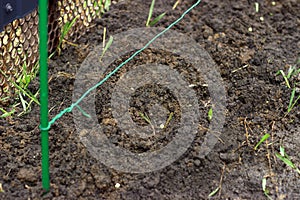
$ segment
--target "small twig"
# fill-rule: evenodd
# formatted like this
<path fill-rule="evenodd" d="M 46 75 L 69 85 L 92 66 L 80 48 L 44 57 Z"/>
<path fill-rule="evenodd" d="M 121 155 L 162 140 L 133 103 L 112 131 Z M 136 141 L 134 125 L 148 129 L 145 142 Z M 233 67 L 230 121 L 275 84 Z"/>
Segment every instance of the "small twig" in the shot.
<path fill-rule="evenodd" d="M 248 67 L 248 64 L 245 65 L 232 71 L 232 73 L 234 73 Z"/>
<path fill-rule="evenodd" d="M 224 165 L 223 166 L 221 175 L 219 183 L 219 199 L 221 196 L 222 188 L 222 184 L 225 171 L 226 167 L 226 165 L 227 164 L 223 163 Z"/>
<path fill-rule="evenodd" d="M 175 10 L 175 9 L 181 1 L 182 0 L 177 0 L 173 6 L 172 9 Z"/>
<path fill-rule="evenodd" d="M 250 146 L 249 139 L 249 134 L 247 126 L 248 126 L 246 119 L 248 118 L 245 118 L 243 124 L 244 122 L 245 133 L 247 145 Z"/>

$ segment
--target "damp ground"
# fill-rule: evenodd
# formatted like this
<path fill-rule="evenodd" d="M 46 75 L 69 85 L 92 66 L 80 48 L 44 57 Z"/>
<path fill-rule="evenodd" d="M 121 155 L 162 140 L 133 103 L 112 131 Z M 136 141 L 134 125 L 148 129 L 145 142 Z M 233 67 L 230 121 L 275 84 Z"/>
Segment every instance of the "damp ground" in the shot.
<path fill-rule="evenodd" d="M 203 158 L 199 157 L 199 149 L 207 132 L 210 122 L 207 115 L 211 105 L 209 92 L 203 81 L 190 64 L 179 56 L 159 50 L 147 49 L 103 85 L 97 89 L 96 102 L 96 111 L 99 124 L 106 127 L 104 134 L 116 145 L 136 153 L 154 151 L 167 145 L 173 138 L 180 120 L 180 104 L 171 91 L 158 85 L 150 84 L 140 88 L 131 96 L 130 115 L 133 121 L 139 126 L 145 127 L 150 125 L 143 116 L 154 116 L 157 110 L 166 110 L 160 114 L 166 117 L 173 113 L 172 119 L 161 134 L 154 134 L 148 138 L 130 137 L 122 132 L 112 114 L 110 105 L 111 93 L 110 89 L 114 87 L 121 76 L 136 66 L 147 63 L 156 63 L 170 66 L 181 74 L 189 83 L 200 83 L 192 87 L 198 99 L 200 118 L 197 132 L 191 145 L 181 157 L 168 166 L 157 171 L 142 174 L 124 173 L 108 167 L 91 155 L 80 139 L 71 113 L 66 114 L 53 125 L 49 131 L 51 191 L 43 198 L 48 199 L 207 199 L 210 193 L 219 188 L 212 199 L 267 199 L 262 187 L 262 180 L 266 178 L 266 192 L 273 199 L 300 199 L 300 175 L 274 155 L 282 145 L 292 161 L 300 169 L 300 115 L 299 102 L 288 115 L 287 110 L 292 90 L 287 87 L 282 76 L 276 74 L 278 70 L 288 71 L 289 67 L 294 65 L 300 54 L 300 36 L 299 32 L 300 20 L 300 3 L 296 0 L 278 1 L 221 1 L 204 1 L 172 29 L 190 37 L 209 53 L 216 64 L 227 92 L 226 115 L 224 127 L 216 145 L 208 155 Z M 0 182 L 4 192 L 0 192 L 0 199 L 40 199 L 43 192 L 41 188 L 41 157 L 39 123 L 39 106 L 33 105 L 29 113 L 20 117 L 1 119 L 0 132 Z M 150 1 L 121 1 L 113 6 L 77 43 L 78 47 L 70 46 L 49 62 L 49 107 L 51 120 L 59 111 L 71 105 L 75 79 L 83 61 L 94 47 L 102 43 L 103 27 L 107 28 L 107 37 L 135 28 L 145 27 Z M 154 16 L 167 11 L 167 15 L 154 26 L 165 27 L 176 19 L 196 1 L 189 0 L 181 2 L 172 10 L 175 1 L 167 1 L 157 0 L 155 6 Z M 254 151 L 255 146 L 266 133 L 271 137 Z M 291 79 L 291 84 L 296 84 L 296 95 L 299 95 L 299 76 Z M 38 78 L 29 86 L 33 92 L 38 90 Z M 112 68 L 131 55 L 125 55 L 111 64 Z M 260 4 L 257 11 L 254 3 Z"/>

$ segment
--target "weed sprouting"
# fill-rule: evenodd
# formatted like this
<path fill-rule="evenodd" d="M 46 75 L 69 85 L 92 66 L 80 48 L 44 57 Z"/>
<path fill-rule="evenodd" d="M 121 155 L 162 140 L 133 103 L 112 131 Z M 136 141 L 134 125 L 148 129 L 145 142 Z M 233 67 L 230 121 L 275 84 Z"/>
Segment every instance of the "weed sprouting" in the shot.
<path fill-rule="evenodd" d="M 146 27 L 153 26 L 160 20 L 165 16 L 166 12 L 165 12 L 161 14 L 151 21 L 151 20 L 153 13 L 155 2 L 155 0 L 152 0 L 151 5 L 149 10 L 148 19 L 147 17 Z"/>
<path fill-rule="evenodd" d="M 57 49 L 59 56 L 61 53 L 61 47 L 64 42 L 66 42 L 71 45 L 76 46 L 76 44 L 74 44 L 70 42 L 69 42 L 65 39 L 71 28 L 72 28 L 79 16 L 77 16 L 70 22 L 68 22 L 63 26 L 59 40 L 58 47 L 57 45 Z M 48 56 L 51 58 L 52 55 Z"/>
<path fill-rule="evenodd" d="M 22 69 L 22 73 L 17 79 L 17 80 L 8 79 L 7 75 L 1 70 L 0 71 L 0 72 L 16 89 L 17 94 L 19 98 L 20 102 L 13 105 L 11 111 L 6 111 L 5 109 L 1 108 L 0 110 L 3 114 L 2 113 L 1 117 L 5 117 L 12 116 L 15 111 L 16 111 L 16 107 L 21 104 L 23 110 L 19 115 L 25 114 L 26 113 L 31 110 L 31 104 L 34 102 L 39 105 L 40 104 L 37 98 L 38 93 L 39 95 L 39 90 L 34 94 L 31 93 L 28 88 L 29 83 L 35 78 L 38 71 L 38 64 L 34 65 L 34 66 L 29 72 L 26 62 L 24 62 L 22 66 L 23 70 Z M 29 101 L 26 101 L 25 97 L 29 98 Z"/>
<path fill-rule="evenodd" d="M 264 177 L 262 180 L 262 188 L 265 196 L 270 200 L 272 200 L 272 199 L 269 195 L 270 191 L 268 190 L 266 186 L 267 184 L 267 179 Z"/>
<path fill-rule="evenodd" d="M 261 139 L 256 145 L 254 148 L 254 150 L 258 150 L 256 149 L 265 141 L 270 137 L 270 134 L 265 134 Z"/>
<path fill-rule="evenodd" d="M 275 153 L 276 157 L 280 159 L 282 161 L 287 165 L 293 169 L 300 175 L 300 169 L 297 167 L 296 166 L 291 160 L 289 156 L 287 155 L 283 146 L 280 146 L 280 153 Z"/>
<path fill-rule="evenodd" d="M 287 113 L 290 113 L 300 99 L 300 93 L 297 97 L 296 93 L 297 89 L 297 85 L 300 84 L 300 82 L 296 82 L 291 85 L 292 84 L 291 81 L 292 78 L 296 77 L 296 78 L 300 76 L 300 66 L 299 68 L 300 63 L 300 59 L 299 57 L 295 65 L 291 66 L 290 67 L 287 73 L 287 75 L 283 70 L 279 70 L 276 74 L 277 75 L 282 75 L 283 78 L 285 82 L 285 85 L 290 89 L 292 89 L 288 106 Z"/>
<path fill-rule="evenodd" d="M 102 53 L 99 59 L 100 63 L 102 60 L 102 59 L 106 52 L 112 44 L 113 42 L 113 36 L 110 36 L 110 37 L 107 43 L 106 42 L 106 28 L 104 28 L 103 35 L 103 48 Z"/>

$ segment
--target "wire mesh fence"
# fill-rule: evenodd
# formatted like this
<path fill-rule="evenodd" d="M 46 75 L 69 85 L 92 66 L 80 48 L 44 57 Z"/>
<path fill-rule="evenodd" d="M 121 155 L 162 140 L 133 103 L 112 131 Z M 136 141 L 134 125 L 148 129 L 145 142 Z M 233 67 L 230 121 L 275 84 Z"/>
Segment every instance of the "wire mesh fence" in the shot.
<path fill-rule="evenodd" d="M 37 8 L 24 17 L 13 21 L 5 26 L 2 32 L 0 32 L 0 105 L 6 105 L 12 98 L 16 96 L 21 86 L 27 85 L 22 83 L 24 76 L 37 74 L 39 55 L 38 48 L 39 44 L 38 25 L 38 10 Z M 73 25 L 64 37 L 64 39 L 74 42 L 90 28 L 94 19 L 99 18 L 105 11 L 109 9 L 111 2 L 110 0 L 49 0 L 48 7 L 49 12 L 48 21 L 48 51 L 53 52 L 57 47 L 61 39 L 63 30 L 71 21 L 75 21 L 74 25 Z"/>

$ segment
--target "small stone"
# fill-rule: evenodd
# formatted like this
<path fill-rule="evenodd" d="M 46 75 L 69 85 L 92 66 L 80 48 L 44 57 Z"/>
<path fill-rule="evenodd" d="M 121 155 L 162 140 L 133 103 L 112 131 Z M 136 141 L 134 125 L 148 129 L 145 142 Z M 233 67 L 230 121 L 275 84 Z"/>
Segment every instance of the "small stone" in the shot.
<path fill-rule="evenodd" d="M 197 160 L 194 160 L 194 165 L 198 167 L 199 165 L 200 167 L 201 161 L 199 159 L 195 159 Z"/>
<path fill-rule="evenodd" d="M 250 32 L 254 31 L 253 30 L 252 27 L 249 27 L 248 30 Z"/>
<path fill-rule="evenodd" d="M 117 189 L 120 188 L 121 184 L 120 186 L 120 183 L 116 183 L 115 185 L 115 189 L 116 187 Z"/>

